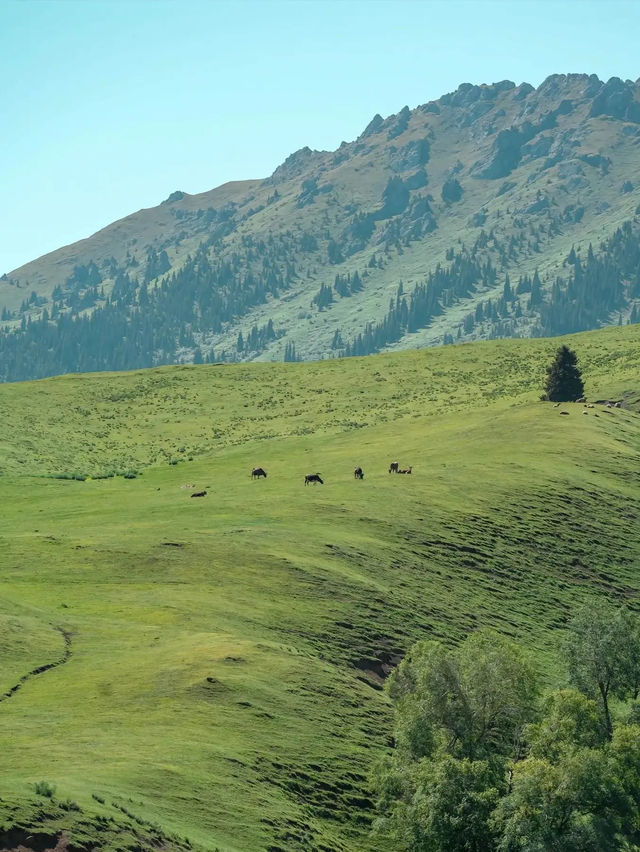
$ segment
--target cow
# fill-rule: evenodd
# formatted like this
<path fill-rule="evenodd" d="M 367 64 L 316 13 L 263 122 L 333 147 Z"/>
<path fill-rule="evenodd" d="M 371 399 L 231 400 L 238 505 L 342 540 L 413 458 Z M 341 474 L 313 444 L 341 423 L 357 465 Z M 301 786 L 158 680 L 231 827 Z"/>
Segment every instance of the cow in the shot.
<path fill-rule="evenodd" d="M 315 484 L 317 483 L 324 484 L 322 479 L 319 473 L 305 475 L 305 480 L 304 482 L 305 486 L 311 483 Z"/>
<path fill-rule="evenodd" d="M 355 468 L 354 473 L 354 478 L 360 480 L 364 479 L 364 474 L 362 468 L 359 466 Z"/>
<path fill-rule="evenodd" d="M 191 498 L 203 497 L 207 495 L 207 492 L 208 491 L 205 490 L 201 491 L 195 492 L 191 494 Z"/>
<path fill-rule="evenodd" d="M 392 473 L 398 473 L 399 467 L 399 463 L 395 462 L 390 463 L 389 471 L 387 471 L 391 474 Z"/>
<path fill-rule="evenodd" d="M 406 469 L 403 469 L 396 471 L 400 474 L 412 474 L 412 468 L 411 466 Z"/>
<path fill-rule="evenodd" d="M 251 479 L 256 479 L 262 477 L 267 478 L 267 473 L 263 468 L 259 467 L 253 469 L 251 475 Z"/>

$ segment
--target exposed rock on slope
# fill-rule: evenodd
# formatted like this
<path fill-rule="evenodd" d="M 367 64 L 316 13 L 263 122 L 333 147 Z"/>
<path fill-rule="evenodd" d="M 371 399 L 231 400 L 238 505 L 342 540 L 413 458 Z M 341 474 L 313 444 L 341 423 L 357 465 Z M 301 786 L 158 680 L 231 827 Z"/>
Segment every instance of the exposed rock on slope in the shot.
<path fill-rule="evenodd" d="M 127 368 L 175 361 L 310 358 L 489 337 L 560 333 L 613 322 L 636 321 L 639 291 L 630 259 L 638 252 L 640 164 L 640 85 L 614 78 L 605 83 L 593 75 L 551 75 L 536 89 L 525 83 L 467 84 L 433 102 L 383 118 L 377 114 L 354 143 L 344 143 L 334 152 L 299 149 L 267 179 L 233 183 L 194 197 L 176 190 L 158 207 L 133 214 L 86 239 L 23 266 L 0 281 L 0 306 L 5 331 L 0 336 L 0 378 L 12 379 L 73 370 Z"/>

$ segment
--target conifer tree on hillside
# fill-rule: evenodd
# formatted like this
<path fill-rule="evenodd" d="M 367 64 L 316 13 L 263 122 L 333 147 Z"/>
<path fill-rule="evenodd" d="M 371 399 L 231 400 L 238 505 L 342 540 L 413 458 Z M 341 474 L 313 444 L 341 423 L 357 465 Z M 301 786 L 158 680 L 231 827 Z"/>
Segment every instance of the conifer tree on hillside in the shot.
<path fill-rule="evenodd" d="M 285 346 L 284 357 L 284 362 L 296 362 L 300 360 L 296 352 L 295 343 L 291 342 L 291 343 L 287 342 Z"/>
<path fill-rule="evenodd" d="M 447 179 L 443 185 L 441 192 L 441 196 L 444 201 L 449 204 L 459 201 L 462 197 L 463 191 L 462 187 L 457 179 L 452 177 Z"/>
<path fill-rule="evenodd" d="M 574 401 L 582 396 L 584 392 L 584 387 L 580 370 L 577 366 L 577 354 L 564 345 L 557 350 L 555 361 L 547 369 L 546 398 L 550 401 L 566 402 Z"/>

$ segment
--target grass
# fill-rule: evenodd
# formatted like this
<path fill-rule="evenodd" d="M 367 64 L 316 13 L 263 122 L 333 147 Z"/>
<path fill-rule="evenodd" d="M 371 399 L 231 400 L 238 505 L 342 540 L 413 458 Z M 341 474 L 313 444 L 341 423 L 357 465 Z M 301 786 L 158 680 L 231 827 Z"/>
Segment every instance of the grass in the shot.
<path fill-rule="evenodd" d="M 626 397 L 629 409 L 555 407 L 538 401 L 541 374 L 556 344 L 548 341 L 511 341 L 316 364 L 175 368 L 118 375 L 72 377 L 0 387 L 0 410 L 12 413 L 3 424 L 0 537 L 3 579 L 0 601 L 0 695 L 30 670 L 64 659 L 66 632 L 71 652 L 65 662 L 27 679 L 13 696 L 0 702 L 0 824 L 54 834 L 65 826 L 79 845 L 102 837 L 101 849 L 164 846 L 213 850 L 382 850 L 368 832 L 372 813 L 367 777 L 374 760 L 388 746 L 389 710 L 379 677 L 418 637 L 433 636 L 452 643 L 483 623 L 525 642 L 550 683 L 563 679 L 555 644 L 561 628 L 581 601 L 600 595 L 634 603 L 637 595 L 640 433 L 637 330 L 630 326 L 575 337 L 591 398 Z M 138 478 L 90 478 L 101 471 L 139 469 Z M 414 466 L 413 476 L 388 476 L 390 460 Z M 303 486 L 304 473 L 321 471 L 326 485 Z M 258 464 L 268 471 L 267 480 L 251 481 L 249 471 Z M 36 796 L 35 785 L 43 781 L 55 790 L 54 797 Z M 208 490 L 206 499 L 191 499 L 185 483 Z M 71 470 L 90 475 L 85 481 L 52 477 Z M 357 463 L 365 469 L 364 482 L 352 478 Z"/>
<path fill-rule="evenodd" d="M 431 417 L 488 406 L 498 401 L 534 400 L 539 397 L 547 365 L 560 342 L 545 340 L 511 340 L 485 343 L 481 348 L 469 345 L 387 354 L 365 359 L 341 359 L 297 365 L 278 363 L 229 366 L 176 366 L 114 374 L 68 375 L 42 381 L 0 385 L 0 472 L 68 477 L 125 475 L 151 465 L 179 464 L 203 455 L 215 455 L 229 447 L 256 440 L 267 441 L 292 436 L 340 433 L 420 416 Z M 620 395 L 636 381 L 637 360 L 634 350 L 639 332 L 634 326 L 565 337 L 577 347 L 592 396 Z"/>

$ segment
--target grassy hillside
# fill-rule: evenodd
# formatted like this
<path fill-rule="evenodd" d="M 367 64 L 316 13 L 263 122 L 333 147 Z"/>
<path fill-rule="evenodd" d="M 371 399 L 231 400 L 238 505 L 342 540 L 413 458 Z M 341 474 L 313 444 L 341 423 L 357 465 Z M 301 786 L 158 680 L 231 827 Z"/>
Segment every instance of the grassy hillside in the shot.
<path fill-rule="evenodd" d="M 224 361 L 283 360 L 287 345 L 295 344 L 297 356 L 307 360 L 346 351 L 369 324 L 381 323 L 401 282 L 408 302 L 414 288 L 427 282 L 435 293 L 434 305 L 374 344 L 377 350 L 441 344 L 447 335 L 464 340 L 563 333 L 629 320 L 640 297 L 635 274 L 637 263 L 612 262 L 619 280 L 611 281 L 598 274 L 586 293 L 569 291 L 567 320 L 557 329 L 546 315 L 559 313 L 561 301 L 553 289 L 558 275 L 567 283 L 573 268 L 566 263 L 573 247 L 584 262 L 591 242 L 595 251 L 625 223 L 631 223 L 636 254 L 640 249 L 639 191 L 640 85 L 576 74 L 551 76 L 536 89 L 526 84 L 465 85 L 437 100 L 383 119 L 378 115 L 357 139 L 332 152 L 303 149 L 291 155 L 268 179 L 233 183 L 195 196 L 176 191 L 157 207 L 130 215 L 86 240 L 40 258 L 0 279 L 0 307 L 9 337 L 0 336 L 1 378 L 12 380 L 63 372 L 187 362 L 207 357 Z M 539 270 L 543 301 L 530 297 L 526 284 L 507 305 L 500 302 L 507 273 L 512 283 Z M 430 278 L 438 268 L 454 267 L 463 264 L 451 281 L 437 287 Z M 94 312 L 99 316 L 94 327 L 68 324 L 69 317 L 84 320 Z M 317 301 L 323 285 L 332 294 L 331 302 Z M 21 331 L 22 321 L 43 322 L 43 326 Z M 361 285 L 351 286 L 357 272 Z"/>
<path fill-rule="evenodd" d="M 72 375 L 39 381 L 0 385 L 0 471 L 33 475 L 71 475 L 100 476 L 156 464 L 181 463 L 180 476 L 193 478 L 190 462 L 203 454 L 216 455 L 232 445 L 319 433 L 337 434 L 370 426 L 464 411 L 498 401 L 539 399 L 546 369 L 557 347 L 556 340 L 490 341 L 480 348 L 466 345 L 379 355 L 375 357 L 295 364 L 213 365 L 167 367 L 116 374 Z M 637 358 L 634 351 L 640 328 L 634 326 L 563 337 L 578 348 L 592 397 L 616 396 L 635 386 Z"/>
<path fill-rule="evenodd" d="M 65 826 L 78 847 L 147 848 L 222 850 L 383 850 L 368 832 L 372 809 L 366 779 L 374 758 L 388 745 L 389 709 L 380 685 L 385 673 L 417 637 L 432 636 L 453 642 L 480 624 L 489 624 L 529 645 L 548 679 L 562 678 L 554 646 L 559 629 L 582 599 L 605 594 L 634 604 L 638 594 L 640 433 L 637 328 L 631 327 L 578 336 L 573 342 L 581 357 L 589 398 L 625 398 L 624 409 L 543 404 L 537 398 L 553 341 L 509 341 L 313 364 L 172 368 L 120 375 L 73 377 L 0 387 L 2 430 L 0 548 L 3 578 L 0 602 L 0 697 L 25 678 L 19 689 L 0 701 L 0 847 L 14 848 L 35 830 L 55 839 Z M 136 479 L 55 479 L 52 474 L 97 474 L 127 466 L 140 471 Z M 54 800 L 36 795 L 33 784 L 43 779 L 56 787 Z M 389 476 L 390 460 L 414 467 L 412 476 Z M 303 475 L 320 470 L 326 484 L 304 487 Z M 267 480 L 251 481 L 249 471 L 258 463 L 268 470 Z M 192 499 L 187 484 L 208 490 L 206 498 Z M 364 482 L 352 478 L 357 463 L 365 469 Z"/>

